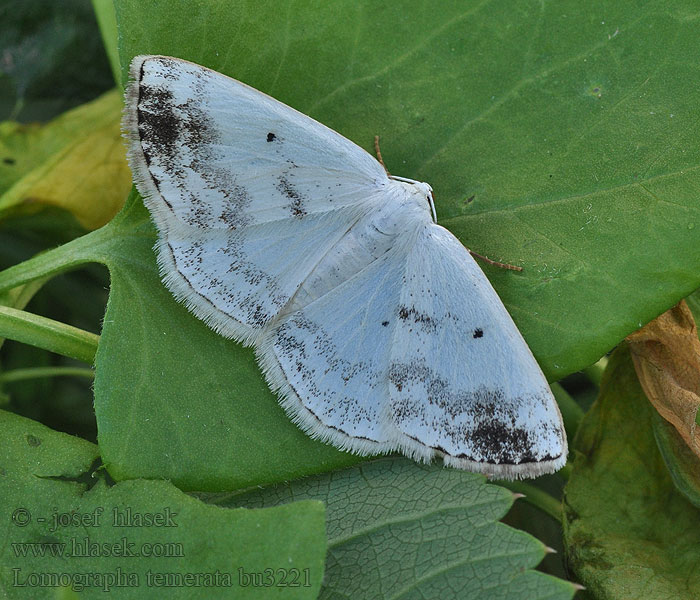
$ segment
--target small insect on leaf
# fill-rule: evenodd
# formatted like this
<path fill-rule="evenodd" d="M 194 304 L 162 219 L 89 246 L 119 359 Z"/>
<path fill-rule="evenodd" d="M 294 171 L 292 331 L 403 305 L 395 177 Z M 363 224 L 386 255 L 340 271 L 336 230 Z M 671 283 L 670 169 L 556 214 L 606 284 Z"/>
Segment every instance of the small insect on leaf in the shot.
<path fill-rule="evenodd" d="M 432 189 L 428 184 L 388 174 L 373 156 L 329 128 L 240 82 L 190 62 L 166 56 L 138 56 L 132 61 L 123 127 L 128 140 L 128 155 L 135 181 L 159 233 L 156 251 L 164 283 L 178 300 L 219 333 L 253 347 L 265 377 L 291 419 L 313 437 L 362 455 L 399 451 L 421 462 L 442 456 L 444 464 L 501 478 L 531 477 L 558 470 L 566 461 L 567 443 L 559 410 L 540 368 L 491 285 L 463 245 L 435 221 Z"/>

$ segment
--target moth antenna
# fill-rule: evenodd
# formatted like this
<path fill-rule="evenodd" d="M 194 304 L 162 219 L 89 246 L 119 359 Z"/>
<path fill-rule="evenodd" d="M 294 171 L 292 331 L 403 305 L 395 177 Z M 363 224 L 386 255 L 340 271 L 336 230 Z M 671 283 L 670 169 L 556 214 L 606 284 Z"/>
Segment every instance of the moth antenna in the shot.
<path fill-rule="evenodd" d="M 375 134 L 374 141 L 374 145 L 377 159 L 384 169 L 388 177 L 392 177 L 386 166 L 383 160 L 380 148 L 379 140 L 379 136 Z"/>
<path fill-rule="evenodd" d="M 478 258 L 490 264 L 504 269 L 518 271 L 522 271 L 523 269 L 522 267 L 492 260 L 468 248 L 469 253 L 473 256 Z"/>

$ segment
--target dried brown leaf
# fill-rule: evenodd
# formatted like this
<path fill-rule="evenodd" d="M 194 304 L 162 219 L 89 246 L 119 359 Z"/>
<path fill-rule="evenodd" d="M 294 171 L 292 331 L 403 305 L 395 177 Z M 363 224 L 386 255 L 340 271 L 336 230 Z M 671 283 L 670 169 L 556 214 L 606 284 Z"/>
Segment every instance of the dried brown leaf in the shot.
<path fill-rule="evenodd" d="M 662 417 L 672 424 L 695 454 L 700 456 L 700 433 L 697 429 L 696 415 L 700 406 L 700 344 L 694 319 L 685 301 L 681 301 L 678 305 L 667 311 L 627 338 L 638 378 L 647 397 Z"/>

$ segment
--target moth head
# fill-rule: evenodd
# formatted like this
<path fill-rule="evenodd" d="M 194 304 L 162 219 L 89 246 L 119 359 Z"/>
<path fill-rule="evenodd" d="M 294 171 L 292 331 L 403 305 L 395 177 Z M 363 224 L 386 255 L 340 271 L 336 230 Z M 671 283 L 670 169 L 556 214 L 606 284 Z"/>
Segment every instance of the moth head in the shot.
<path fill-rule="evenodd" d="M 434 196 L 432 187 L 429 184 L 421 182 L 416 182 L 414 185 L 420 190 L 425 197 L 427 201 L 434 222 L 437 223 L 437 218 L 435 206 L 434 201 Z"/>
<path fill-rule="evenodd" d="M 437 223 L 437 219 L 434 201 L 433 189 L 429 184 L 405 178 L 391 175 L 390 178 L 397 181 L 409 184 L 412 192 L 417 195 L 422 197 L 426 202 L 425 207 L 431 214 L 434 222 Z"/>

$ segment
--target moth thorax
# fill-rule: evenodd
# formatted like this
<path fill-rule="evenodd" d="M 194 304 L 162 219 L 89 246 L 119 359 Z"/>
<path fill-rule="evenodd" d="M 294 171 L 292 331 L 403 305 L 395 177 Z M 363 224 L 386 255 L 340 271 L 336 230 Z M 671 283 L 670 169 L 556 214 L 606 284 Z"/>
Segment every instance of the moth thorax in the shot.
<path fill-rule="evenodd" d="M 392 176 L 392 179 L 399 183 L 403 189 L 407 192 L 411 200 L 420 210 L 428 213 L 435 223 L 437 220 L 434 203 L 433 191 L 431 186 L 426 183 L 399 177 Z"/>

